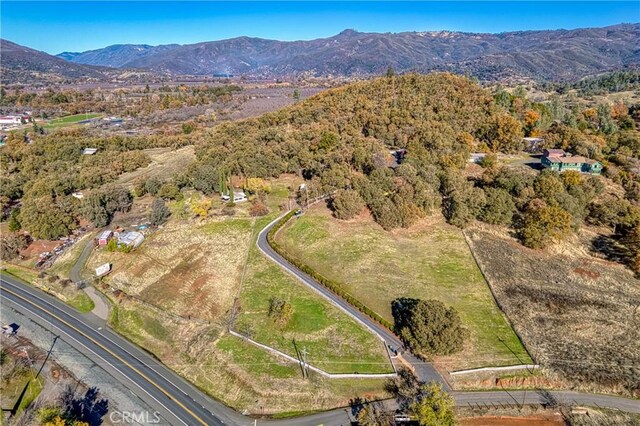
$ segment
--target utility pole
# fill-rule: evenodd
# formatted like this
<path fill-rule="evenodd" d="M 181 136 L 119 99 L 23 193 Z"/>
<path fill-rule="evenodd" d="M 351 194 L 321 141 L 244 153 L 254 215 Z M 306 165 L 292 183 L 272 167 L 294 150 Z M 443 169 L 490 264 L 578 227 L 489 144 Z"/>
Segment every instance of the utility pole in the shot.
<path fill-rule="evenodd" d="M 307 353 L 306 346 L 302 348 L 301 354 L 302 352 L 303 368 L 303 375 L 305 379 L 308 378 L 308 375 L 306 357 Z"/>

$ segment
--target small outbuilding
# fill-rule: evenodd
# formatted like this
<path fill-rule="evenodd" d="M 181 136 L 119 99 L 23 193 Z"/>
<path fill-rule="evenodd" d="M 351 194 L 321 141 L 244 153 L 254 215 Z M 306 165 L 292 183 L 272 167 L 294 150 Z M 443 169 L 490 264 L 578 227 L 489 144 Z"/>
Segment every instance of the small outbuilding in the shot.
<path fill-rule="evenodd" d="M 235 203 L 247 201 L 247 198 L 245 193 L 243 192 L 234 192 L 234 197 L 233 202 Z"/>
<path fill-rule="evenodd" d="M 138 247 L 142 243 L 144 239 L 144 235 L 142 233 L 135 231 L 126 232 L 122 233 L 118 236 L 118 244 L 122 244 L 129 247 L 134 248 Z"/>
<path fill-rule="evenodd" d="M 95 154 L 98 150 L 98 148 L 84 148 L 83 152 L 83 155 L 91 155 Z"/>
<path fill-rule="evenodd" d="M 102 232 L 98 238 L 98 245 L 101 246 L 106 246 L 113 235 L 113 232 L 110 230 L 106 230 Z"/>
<path fill-rule="evenodd" d="M 104 264 L 95 269 L 96 275 L 96 277 L 100 277 L 105 275 L 111 272 L 111 264 L 107 263 Z"/>

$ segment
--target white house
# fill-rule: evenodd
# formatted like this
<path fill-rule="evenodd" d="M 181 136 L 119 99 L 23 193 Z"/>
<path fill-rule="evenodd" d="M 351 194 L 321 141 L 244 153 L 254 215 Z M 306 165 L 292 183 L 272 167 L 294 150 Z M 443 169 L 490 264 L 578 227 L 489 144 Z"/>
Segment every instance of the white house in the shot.
<path fill-rule="evenodd" d="M 22 122 L 22 116 L 18 115 L 9 115 L 5 116 L 0 116 L 0 124 L 5 125 L 20 125 Z"/>
<path fill-rule="evenodd" d="M 234 203 L 242 202 L 247 201 L 247 198 L 244 192 L 234 192 L 234 200 L 233 198 Z"/>

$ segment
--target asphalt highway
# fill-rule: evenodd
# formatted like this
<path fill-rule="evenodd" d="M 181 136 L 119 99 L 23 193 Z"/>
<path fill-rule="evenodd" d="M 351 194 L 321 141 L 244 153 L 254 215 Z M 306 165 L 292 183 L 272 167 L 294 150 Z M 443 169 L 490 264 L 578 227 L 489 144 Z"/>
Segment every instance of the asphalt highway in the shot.
<path fill-rule="evenodd" d="M 236 413 L 218 402 L 220 410 L 214 415 L 210 409 L 204 408 L 200 397 L 201 393 L 171 372 L 159 362 L 107 328 L 95 327 L 81 314 L 71 308 L 38 290 L 27 286 L 10 276 L 1 274 L 1 292 L 3 308 L 7 306 L 28 316 L 91 358 L 151 406 L 156 407 L 163 418 L 175 425 L 212 425 L 237 424 L 237 419 L 231 419 L 225 416 L 229 412 Z M 207 406 L 214 402 L 208 398 Z"/>

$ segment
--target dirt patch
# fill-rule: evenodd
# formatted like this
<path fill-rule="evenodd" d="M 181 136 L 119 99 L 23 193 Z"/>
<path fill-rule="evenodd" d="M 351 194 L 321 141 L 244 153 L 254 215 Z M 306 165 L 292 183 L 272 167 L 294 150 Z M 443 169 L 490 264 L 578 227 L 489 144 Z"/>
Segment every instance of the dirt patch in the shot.
<path fill-rule="evenodd" d="M 600 277 L 600 273 L 599 272 L 586 269 L 579 267 L 575 269 L 574 268 L 574 272 L 579 275 L 592 279 L 596 279 Z"/>
<path fill-rule="evenodd" d="M 134 171 L 122 174 L 117 180 L 117 184 L 130 187 L 139 179 L 147 179 L 154 177 L 166 180 L 176 173 L 185 169 L 191 162 L 195 160 L 195 152 L 193 146 L 187 146 L 177 150 L 173 150 L 169 148 L 155 148 L 142 151 L 150 157 L 151 163 L 147 166 Z"/>
<path fill-rule="evenodd" d="M 565 422 L 561 414 L 557 414 L 555 415 L 547 415 L 522 417 L 500 416 L 487 416 L 472 418 L 465 418 L 460 420 L 459 424 L 463 426 L 564 426 Z"/>
<path fill-rule="evenodd" d="M 95 250 L 88 263 L 88 269 L 104 263 L 111 263 L 113 267 L 112 273 L 103 279 L 110 285 L 153 305 L 184 317 L 195 317 L 208 320 L 218 320 L 231 306 L 239 284 L 241 265 L 245 258 L 251 232 L 251 218 L 214 218 L 205 223 L 195 219 L 187 221 L 174 220 L 148 236 L 140 247 L 131 253 L 110 253 L 102 249 Z M 212 226 L 216 227 L 215 233 L 208 229 Z"/>

